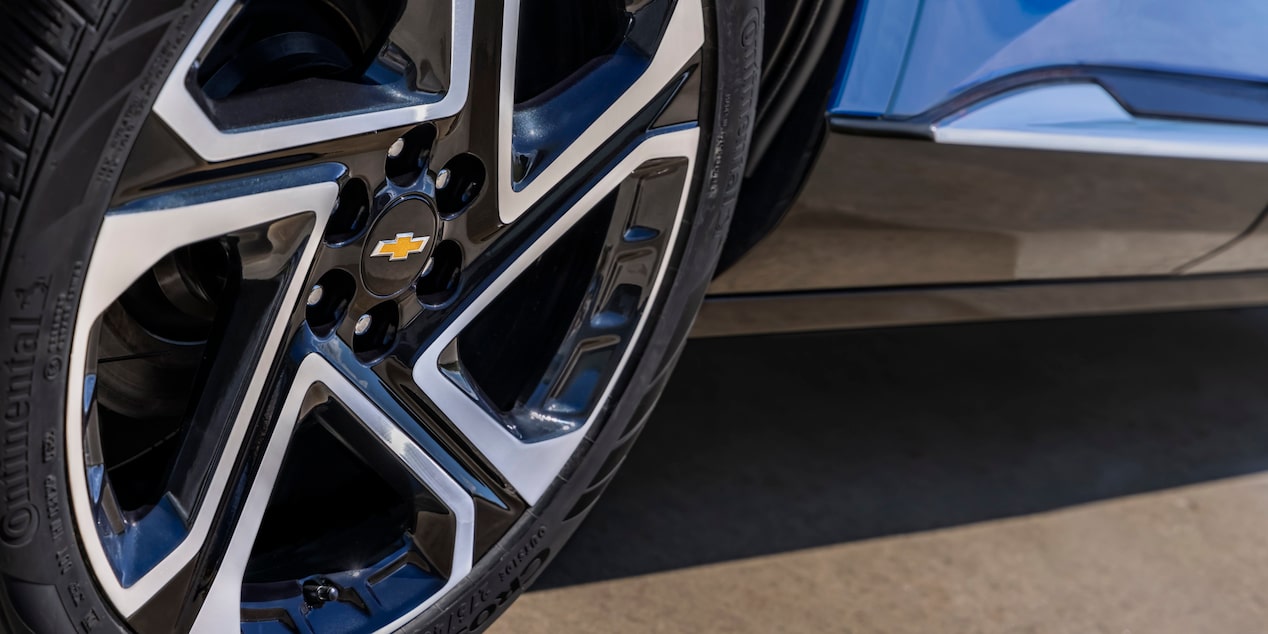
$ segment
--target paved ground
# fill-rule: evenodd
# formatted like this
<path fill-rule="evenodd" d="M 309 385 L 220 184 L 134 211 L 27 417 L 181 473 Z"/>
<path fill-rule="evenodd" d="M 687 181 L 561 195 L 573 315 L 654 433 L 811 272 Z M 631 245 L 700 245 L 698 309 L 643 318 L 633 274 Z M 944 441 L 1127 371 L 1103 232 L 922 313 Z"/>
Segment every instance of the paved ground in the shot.
<path fill-rule="evenodd" d="M 658 413 L 608 493 L 559 560 L 493 630 L 498 634 L 640 632 L 1107 632 L 1247 633 L 1268 631 L 1268 309 L 723 340 L 693 341 Z"/>

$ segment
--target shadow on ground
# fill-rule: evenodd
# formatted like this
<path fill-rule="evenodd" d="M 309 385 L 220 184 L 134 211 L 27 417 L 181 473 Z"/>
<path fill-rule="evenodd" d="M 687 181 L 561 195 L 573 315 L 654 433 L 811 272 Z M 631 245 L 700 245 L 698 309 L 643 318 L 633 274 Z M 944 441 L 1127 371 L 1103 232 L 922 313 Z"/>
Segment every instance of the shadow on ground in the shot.
<path fill-rule="evenodd" d="M 1000 518 L 1268 469 L 1268 310 L 1242 310 L 692 341 L 659 408 L 621 472 L 576 536 L 535 586 L 536 590 Z"/>

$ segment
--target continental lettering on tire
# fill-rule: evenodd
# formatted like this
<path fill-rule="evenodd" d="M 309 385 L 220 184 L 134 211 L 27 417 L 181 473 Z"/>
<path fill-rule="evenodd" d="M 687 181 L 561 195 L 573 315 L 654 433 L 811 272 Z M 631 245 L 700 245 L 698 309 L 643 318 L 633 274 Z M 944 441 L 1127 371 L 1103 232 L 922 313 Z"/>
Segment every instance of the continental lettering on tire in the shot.
<path fill-rule="evenodd" d="M 0 443 L 0 477 L 3 483 L 3 513 L 0 517 L 0 542 L 10 547 L 20 547 L 29 543 L 39 525 L 39 513 L 32 501 L 29 474 L 29 432 L 32 394 L 41 321 L 38 317 L 10 317 L 7 326 L 7 339 L 12 342 L 8 357 L 5 361 L 5 406 L 3 418 L 3 437 Z"/>
<path fill-rule="evenodd" d="M 53 381 L 61 377 L 64 366 L 63 356 L 69 352 L 70 324 L 83 276 L 83 262 L 77 261 L 73 265 L 68 286 L 54 297 L 49 278 L 41 277 L 16 286 L 10 304 L 16 313 L 9 316 L 3 341 L 11 342 L 3 358 L 4 408 L 0 426 L 0 543 L 15 549 L 29 544 L 45 517 L 52 538 L 59 541 L 65 533 L 58 483 L 54 476 L 32 482 L 30 473 L 33 450 L 38 451 L 40 461 L 47 463 L 56 459 L 56 434 L 52 430 L 34 439 L 29 435 L 33 393 L 38 377 Z M 54 302 L 52 325 L 45 339 L 44 323 L 50 301 Z M 41 363 L 41 354 L 48 358 Z"/>

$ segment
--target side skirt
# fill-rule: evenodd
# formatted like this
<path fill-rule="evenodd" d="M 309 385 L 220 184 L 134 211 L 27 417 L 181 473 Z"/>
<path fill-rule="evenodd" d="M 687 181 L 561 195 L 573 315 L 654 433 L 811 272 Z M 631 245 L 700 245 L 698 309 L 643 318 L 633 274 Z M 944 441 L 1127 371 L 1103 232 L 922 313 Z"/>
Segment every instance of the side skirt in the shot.
<path fill-rule="evenodd" d="M 1268 273 L 1060 282 L 1013 283 L 736 295 L 708 297 L 691 333 L 693 338 L 786 333 L 896 326 L 1128 313 L 1219 309 L 1268 305 Z"/>

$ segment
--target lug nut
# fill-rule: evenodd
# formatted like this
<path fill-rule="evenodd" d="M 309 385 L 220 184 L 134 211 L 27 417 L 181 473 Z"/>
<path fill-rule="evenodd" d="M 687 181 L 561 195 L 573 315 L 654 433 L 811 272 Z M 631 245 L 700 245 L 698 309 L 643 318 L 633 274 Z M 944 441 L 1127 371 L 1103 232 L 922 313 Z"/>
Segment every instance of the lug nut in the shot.
<path fill-rule="evenodd" d="M 387 153 L 389 158 L 396 158 L 401 155 L 405 148 L 405 140 L 402 138 L 397 138 L 389 148 Z"/>
<path fill-rule="evenodd" d="M 364 335 L 371 327 L 373 320 L 369 314 L 363 314 L 357 320 L 354 327 L 354 333 L 357 335 Z"/>
<path fill-rule="evenodd" d="M 436 180 L 436 185 L 437 189 L 443 189 L 447 187 L 451 178 L 451 172 L 447 169 L 442 169 L 437 173 Z"/>
<path fill-rule="evenodd" d="M 338 589 L 333 586 L 327 585 L 319 585 L 314 593 L 319 600 L 328 602 L 337 600 L 339 595 Z"/>
<path fill-rule="evenodd" d="M 304 584 L 303 591 L 304 596 L 308 603 L 317 607 L 328 602 L 337 601 L 339 597 L 339 589 L 329 581 L 323 580 L 316 582 L 309 582 Z"/>
<path fill-rule="evenodd" d="M 323 287 L 319 284 L 313 286 L 308 295 L 307 300 L 307 306 L 312 307 L 320 303 L 323 297 L 324 291 Z"/>

